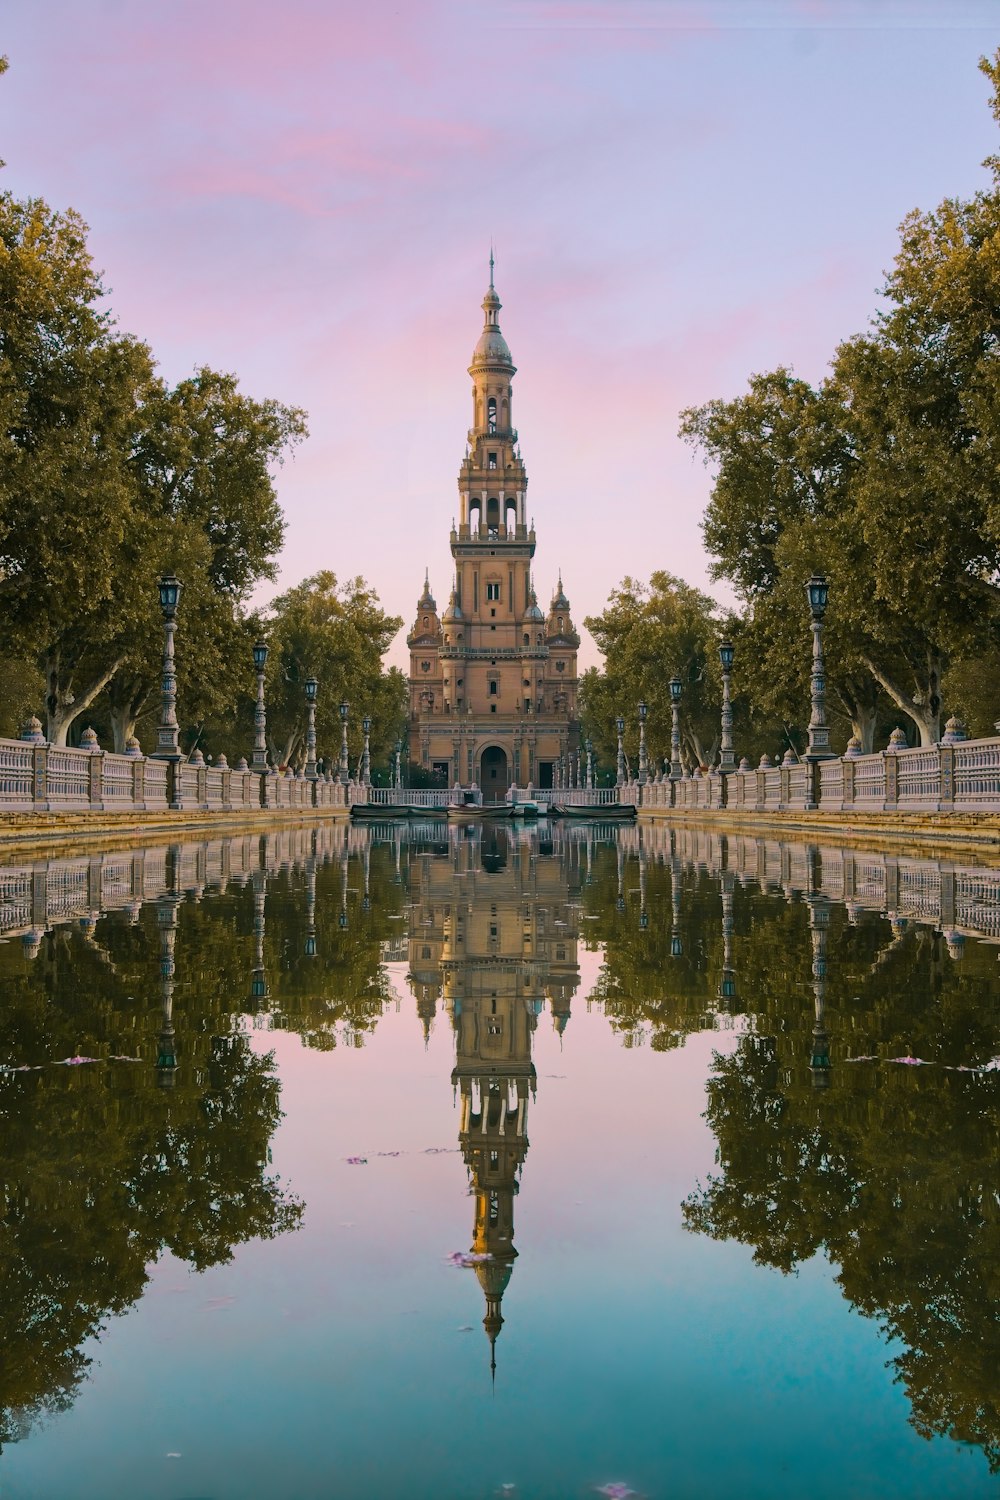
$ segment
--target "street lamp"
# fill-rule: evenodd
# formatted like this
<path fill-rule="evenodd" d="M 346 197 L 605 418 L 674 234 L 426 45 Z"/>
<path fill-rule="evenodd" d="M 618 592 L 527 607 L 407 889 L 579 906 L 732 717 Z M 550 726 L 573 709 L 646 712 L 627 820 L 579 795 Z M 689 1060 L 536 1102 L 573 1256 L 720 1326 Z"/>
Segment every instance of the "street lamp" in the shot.
<path fill-rule="evenodd" d="M 364 739 L 361 774 L 361 780 L 364 785 L 370 785 L 370 741 L 371 719 L 367 714 L 363 717 L 362 726 Z"/>
<path fill-rule="evenodd" d="M 252 649 L 254 666 L 257 678 L 257 697 L 254 717 L 255 735 L 251 769 L 262 774 L 267 772 L 266 713 L 264 691 L 264 676 L 268 653 L 268 647 L 265 641 L 257 640 Z"/>
<path fill-rule="evenodd" d="M 683 775 L 683 768 L 680 753 L 680 705 L 682 694 L 682 683 L 680 677 L 674 676 L 669 680 L 672 714 L 670 780 L 679 780 Z"/>
<path fill-rule="evenodd" d="M 586 780 L 586 785 L 588 789 L 592 789 L 594 785 L 593 760 L 593 742 L 589 737 L 585 743 L 587 759 Z"/>
<path fill-rule="evenodd" d="M 317 779 L 316 759 L 316 707 L 318 684 L 316 677 L 308 677 L 304 685 L 308 716 L 307 723 L 305 775 L 308 779 L 313 780 Z"/>
<path fill-rule="evenodd" d="M 340 781 L 346 786 L 349 779 L 348 736 L 348 726 L 349 704 L 346 700 L 339 703 L 339 710 L 342 726 L 342 738 L 340 755 L 339 770 Z"/>
<path fill-rule="evenodd" d="M 162 669 L 162 700 L 161 721 L 158 727 L 155 757 L 178 763 L 181 759 L 179 740 L 179 727 L 176 712 L 176 684 L 174 650 L 174 636 L 177 609 L 183 585 L 173 574 L 160 577 L 158 581 L 159 600 L 164 623 L 164 647 Z"/>
<path fill-rule="evenodd" d="M 625 725 L 624 717 L 620 714 L 616 717 L 617 741 L 617 760 L 616 783 L 619 787 L 624 783 L 625 777 L 624 747 L 623 740 Z"/>
<path fill-rule="evenodd" d="M 812 575 L 805 586 L 810 609 L 813 640 L 811 683 L 811 712 L 808 730 L 808 744 L 805 759 L 815 761 L 830 758 L 833 753 L 829 741 L 829 731 L 825 715 L 825 673 L 822 642 L 823 620 L 828 601 L 828 582 L 824 575 Z"/>
<path fill-rule="evenodd" d="M 645 723 L 648 710 L 645 702 L 641 700 L 638 705 L 639 727 L 639 736 L 638 781 L 640 785 L 646 784 L 648 773 L 648 766 L 645 736 Z"/>
<path fill-rule="evenodd" d="M 733 722 L 730 695 L 730 678 L 734 657 L 734 648 L 731 642 L 725 641 L 719 645 L 719 655 L 722 671 L 723 696 L 722 701 L 719 771 L 724 774 L 734 771 L 736 767 L 732 734 Z"/>
<path fill-rule="evenodd" d="M 394 746 L 394 761 L 393 784 L 397 789 L 401 787 L 402 783 L 401 763 L 402 745 L 402 741 L 398 738 Z"/>

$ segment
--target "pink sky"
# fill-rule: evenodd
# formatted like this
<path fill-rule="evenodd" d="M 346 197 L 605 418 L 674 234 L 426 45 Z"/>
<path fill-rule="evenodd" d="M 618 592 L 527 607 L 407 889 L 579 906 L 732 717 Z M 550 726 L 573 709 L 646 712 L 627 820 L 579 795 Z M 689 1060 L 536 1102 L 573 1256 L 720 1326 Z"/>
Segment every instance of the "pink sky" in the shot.
<path fill-rule="evenodd" d="M 280 8 L 253 1 L 7 0 L 2 46 L 12 65 L 0 88 L 0 143 L 6 189 L 82 211 L 121 326 L 150 340 L 170 380 L 204 362 L 237 372 L 247 390 L 306 407 L 312 436 L 277 478 L 288 526 L 279 587 L 323 567 L 372 580 L 388 609 L 411 620 L 426 564 L 439 601 L 448 596 L 448 536 L 469 413 L 467 364 L 480 327 L 490 239 L 495 238 L 502 324 L 516 361 L 515 409 L 538 532 L 537 583 L 546 598 L 560 565 L 577 620 L 600 609 L 617 580 L 661 567 L 708 586 L 699 528 L 711 477 L 675 436 L 680 408 L 740 391 L 750 373 L 784 362 L 817 379 L 837 341 L 865 324 L 904 212 L 983 185 L 982 157 L 998 148 L 977 58 L 998 45 L 996 0 L 701 0 L 504 1 L 413 0 L 406 4 L 289 0 Z M 582 664 L 597 659 L 586 636 Z M 405 663 L 401 636 L 390 659 Z"/>

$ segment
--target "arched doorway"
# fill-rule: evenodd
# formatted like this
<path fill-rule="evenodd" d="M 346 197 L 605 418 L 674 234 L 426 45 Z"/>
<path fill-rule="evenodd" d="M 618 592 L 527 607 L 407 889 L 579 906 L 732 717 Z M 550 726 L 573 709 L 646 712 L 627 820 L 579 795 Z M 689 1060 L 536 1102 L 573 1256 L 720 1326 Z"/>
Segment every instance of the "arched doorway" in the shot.
<path fill-rule="evenodd" d="M 504 750 L 498 746 L 490 746 L 483 750 L 481 758 L 480 786 L 485 801 L 502 800 L 507 792 L 509 785 L 508 759 Z"/>

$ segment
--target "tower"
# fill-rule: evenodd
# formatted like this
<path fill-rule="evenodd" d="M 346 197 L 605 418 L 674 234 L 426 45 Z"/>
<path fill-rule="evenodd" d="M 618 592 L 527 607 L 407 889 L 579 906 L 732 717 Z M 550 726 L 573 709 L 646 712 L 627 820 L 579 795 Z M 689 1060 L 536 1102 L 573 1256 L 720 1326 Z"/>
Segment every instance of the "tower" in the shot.
<path fill-rule="evenodd" d="M 480 784 L 487 800 L 503 797 L 510 785 L 545 787 L 555 785 L 561 760 L 578 749 L 577 697 L 577 636 L 560 577 L 548 620 L 539 606 L 532 574 L 537 535 L 527 519 L 527 475 L 512 417 L 512 380 L 517 370 L 499 324 L 501 303 L 494 285 L 494 262 L 491 254 L 489 286 L 482 304 L 485 321 L 468 370 L 472 380 L 472 424 L 458 478 L 459 521 L 449 534 L 454 571 L 448 606 L 439 620 L 427 580 L 408 641 L 411 655 L 410 676 L 411 760 L 442 784 Z"/>

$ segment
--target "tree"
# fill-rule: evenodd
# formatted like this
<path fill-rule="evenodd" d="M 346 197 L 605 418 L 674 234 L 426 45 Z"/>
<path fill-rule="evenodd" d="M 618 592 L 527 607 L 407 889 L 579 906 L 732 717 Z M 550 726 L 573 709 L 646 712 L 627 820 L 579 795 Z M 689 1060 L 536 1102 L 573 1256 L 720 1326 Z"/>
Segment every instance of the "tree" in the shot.
<path fill-rule="evenodd" d="M 270 471 L 305 430 L 302 413 L 270 401 L 256 401 L 238 392 L 235 377 L 203 369 L 171 391 L 156 377 L 148 346 L 116 331 L 86 245 L 86 227 L 75 212 L 57 213 L 39 200 L 22 202 L 0 195 L 0 610 L 9 654 L 38 661 L 44 676 L 48 739 L 62 745 L 72 725 L 110 687 L 109 707 L 117 748 L 122 748 L 159 675 L 161 632 L 155 584 L 159 572 L 176 569 L 187 587 L 187 681 L 193 713 L 233 697 L 225 662 L 241 606 L 255 582 L 271 575 L 283 528 Z M 197 619 L 205 631 L 197 640 L 191 627 Z"/>
<path fill-rule="evenodd" d="M 240 611 L 254 585 L 275 575 L 275 559 L 285 528 L 273 486 L 272 469 L 306 432 L 303 413 L 270 400 L 257 401 L 240 392 L 235 376 L 203 368 L 171 390 L 155 382 L 142 408 L 136 442 L 130 460 L 137 484 L 137 501 L 150 524 L 132 575 L 134 596 L 125 655 L 106 693 L 116 749 L 121 750 L 145 710 L 156 706 L 162 646 L 162 625 L 155 584 L 161 572 L 175 572 L 184 582 L 182 609 L 178 622 L 178 700 L 185 723 L 198 724 L 208 716 L 232 718 L 251 685 L 249 635 Z"/>
<path fill-rule="evenodd" d="M 267 665 L 268 731 L 272 757 L 276 764 L 298 764 L 304 759 L 306 722 L 304 683 L 312 675 L 319 681 L 316 719 L 319 753 L 328 761 L 338 760 L 341 741 L 340 701 L 350 703 L 349 746 L 352 768 L 360 756 L 362 744 L 361 719 L 367 713 L 371 719 L 371 749 L 373 756 L 385 755 L 405 724 L 406 682 L 397 668 L 383 673 L 382 658 L 403 621 L 383 613 L 376 594 L 360 576 L 340 584 L 332 571 L 319 572 L 273 600 L 267 630 L 271 649 Z"/>
<path fill-rule="evenodd" d="M 1000 158 L 991 158 L 992 186 L 969 201 L 947 200 L 931 213 L 912 213 L 901 227 L 900 249 L 884 289 L 887 304 L 866 334 L 846 341 L 837 349 L 828 378 L 815 390 L 785 369 L 753 377 L 745 396 L 683 412 L 681 431 L 717 469 L 705 524 L 706 543 L 716 560 L 715 575 L 732 580 L 768 653 L 760 662 L 760 677 L 783 697 L 795 678 L 788 655 L 800 632 L 789 632 L 785 614 L 811 567 L 830 573 L 839 615 L 831 624 L 827 667 L 836 702 L 868 749 L 882 694 L 913 722 L 923 744 L 940 738 L 944 675 L 950 665 L 995 649 L 1000 628 L 1000 388 L 995 367 L 1000 328 L 1000 273 L 995 248 L 1000 236 Z M 980 64 L 994 86 L 993 112 L 1000 121 L 1000 53 Z"/>
<path fill-rule="evenodd" d="M 581 682 L 581 713 L 586 734 L 593 736 L 600 758 L 614 766 L 617 748 L 616 717 L 620 712 L 626 720 L 626 749 L 634 770 L 637 763 L 638 741 L 636 706 L 641 699 L 648 704 L 647 748 L 653 763 L 669 756 L 672 718 L 668 679 L 676 673 L 683 681 L 682 715 L 683 755 L 689 764 L 711 763 L 717 750 L 721 701 L 721 681 L 717 647 L 723 635 L 717 607 L 711 599 L 662 569 L 653 573 L 648 586 L 627 576 L 611 594 L 603 614 L 584 620 L 605 659 L 602 672 L 587 672 Z"/>

